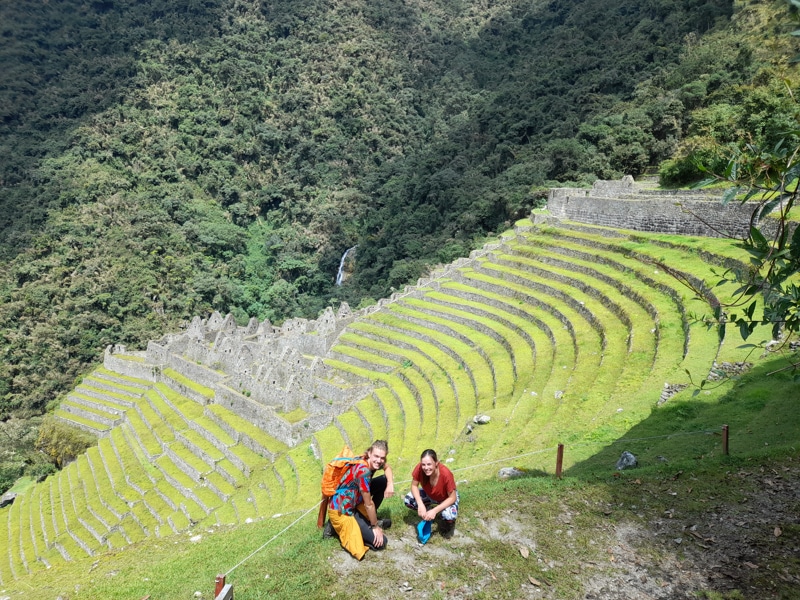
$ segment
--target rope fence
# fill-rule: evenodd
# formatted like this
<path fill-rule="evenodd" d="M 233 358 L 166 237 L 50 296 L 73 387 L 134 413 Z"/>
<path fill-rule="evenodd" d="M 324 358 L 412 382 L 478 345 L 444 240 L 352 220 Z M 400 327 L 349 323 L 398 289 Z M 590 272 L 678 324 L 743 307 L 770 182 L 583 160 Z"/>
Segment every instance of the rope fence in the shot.
<path fill-rule="evenodd" d="M 233 600 L 233 585 L 226 583 L 226 579 L 232 572 L 245 563 L 293 527 L 309 514 L 319 509 L 319 502 L 307 509 L 299 509 L 285 513 L 276 513 L 271 518 L 278 518 L 302 512 L 295 520 L 231 568 L 224 574 L 217 575 L 215 582 L 215 600 Z M 729 425 L 722 425 L 720 429 L 704 430 L 674 433 L 670 434 L 637 438 L 622 438 L 611 441 L 582 442 L 570 444 L 570 448 L 576 448 L 601 445 L 606 446 L 623 443 L 628 444 L 638 442 L 697 435 L 707 435 L 721 433 L 723 455 L 729 455 Z M 555 477 L 561 480 L 565 445 L 560 443 L 556 446 L 546 448 L 458 468 L 451 470 L 455 473 L 502 463 L 507 463 L 522 458 L 549 452 L 556 451 L 556 464 Z M 400 485 L 409 483 L 413 480 L 408 479 L 393 482 Z"/>

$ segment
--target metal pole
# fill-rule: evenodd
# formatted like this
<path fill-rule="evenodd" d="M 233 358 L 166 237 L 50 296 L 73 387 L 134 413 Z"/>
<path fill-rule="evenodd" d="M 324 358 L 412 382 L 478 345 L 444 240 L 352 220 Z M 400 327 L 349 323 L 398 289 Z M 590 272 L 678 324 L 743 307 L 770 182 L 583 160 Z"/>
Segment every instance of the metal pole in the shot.
<path fill-rule="evenodd" d="M 559 442 L 557 450 L 556 475 L 557 479 L 561 479 L 562 475 L 562 470 L 564 449 L 564 445 Z"/>
<path fill-rule="evenodd" d="M 729 425 L 722 425 L 722 435 L 723 455 L 729 455 Z"/>

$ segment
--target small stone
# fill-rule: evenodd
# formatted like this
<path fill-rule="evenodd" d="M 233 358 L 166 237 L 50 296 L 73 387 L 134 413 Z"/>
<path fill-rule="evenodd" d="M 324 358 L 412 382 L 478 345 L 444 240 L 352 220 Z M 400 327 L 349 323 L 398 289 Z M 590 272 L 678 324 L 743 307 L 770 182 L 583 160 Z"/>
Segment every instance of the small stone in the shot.
<path fill-rule="evenodd" d="M 492 418 L 487 415 L 477 415 L 473 417 L 473 422 L 476 424 L 486 424 L 490 422 Z"/>
<path fill-rule="evenodd" d="M 498 477 L 501 479 L 507 479 L 521 477 L 525 475 L 525 472 L 515 467 L 506 467 L 501 469 L 498 473 Z"/>
<path fill-rule="evenodd" d="M 193 536 L 190 538 L 190 542 L 196 543 L 200 541 L 201 541 L 202 537 L 200 534 Z"/>
<path fill-rule="evenodd" d="M 619 459 L 616 464 L 617 470 L 622 470 L 636 467 L 638 464 L 636 457 L 630 452 L 626 450 L 621 455 Z"/>

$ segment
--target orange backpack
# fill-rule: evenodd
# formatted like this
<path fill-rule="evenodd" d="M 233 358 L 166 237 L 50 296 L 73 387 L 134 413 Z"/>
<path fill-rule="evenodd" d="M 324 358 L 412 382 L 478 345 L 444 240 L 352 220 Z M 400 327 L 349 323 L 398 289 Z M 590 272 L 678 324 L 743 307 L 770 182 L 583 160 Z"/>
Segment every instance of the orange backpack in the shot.
<path fill-rule="evenodd" d="M 360 456 L 353 456 L 353 451 L 346 444 L 342 449 L 339 456 L 333 459 L 327 463 L 323 471 L 321 484 L 322 500 L 319 513 L 318 522 L 318 528 L 324 525 L 325 514 L 329 500 L 336 492 L 340 485 L 341 481 L 351 466 L 360 464 L 365 465 L 368 463 Z"/>

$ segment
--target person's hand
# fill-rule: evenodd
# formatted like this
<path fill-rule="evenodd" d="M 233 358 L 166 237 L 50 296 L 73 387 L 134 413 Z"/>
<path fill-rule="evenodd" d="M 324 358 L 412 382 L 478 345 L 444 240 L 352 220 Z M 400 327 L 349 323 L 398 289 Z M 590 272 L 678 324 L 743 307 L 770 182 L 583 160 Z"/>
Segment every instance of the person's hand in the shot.
<path fill-rule="evenodd" d="M 386 489 L 385 494 L 385 498 L 389 498 L 393 497 L 394 493 L 394 487 L 393 482 L 389 482 Z"/>
<path fill-rule="evenodd" d="M 426 508 L 423 504 L 420 504 L 417 510 L 418 510 L 418 514 L 421 519 L 426 520 L 427 509 Z"/>
<path fill-rule="evenodd" d="M 432 521 L 436 518 L 436 514 L 434 510 L 427 510 L 424 515 L 421 515 L 424 520 L 427 521 Z"/>
<path fill-rule="evenodd" d="M 379 527 L 374 527 L 372 530 L 374 534 L 374 540 L 372 545 L 376 548 L 382 547 L 384 543 L 384 537 L 382 529 Z"/>

